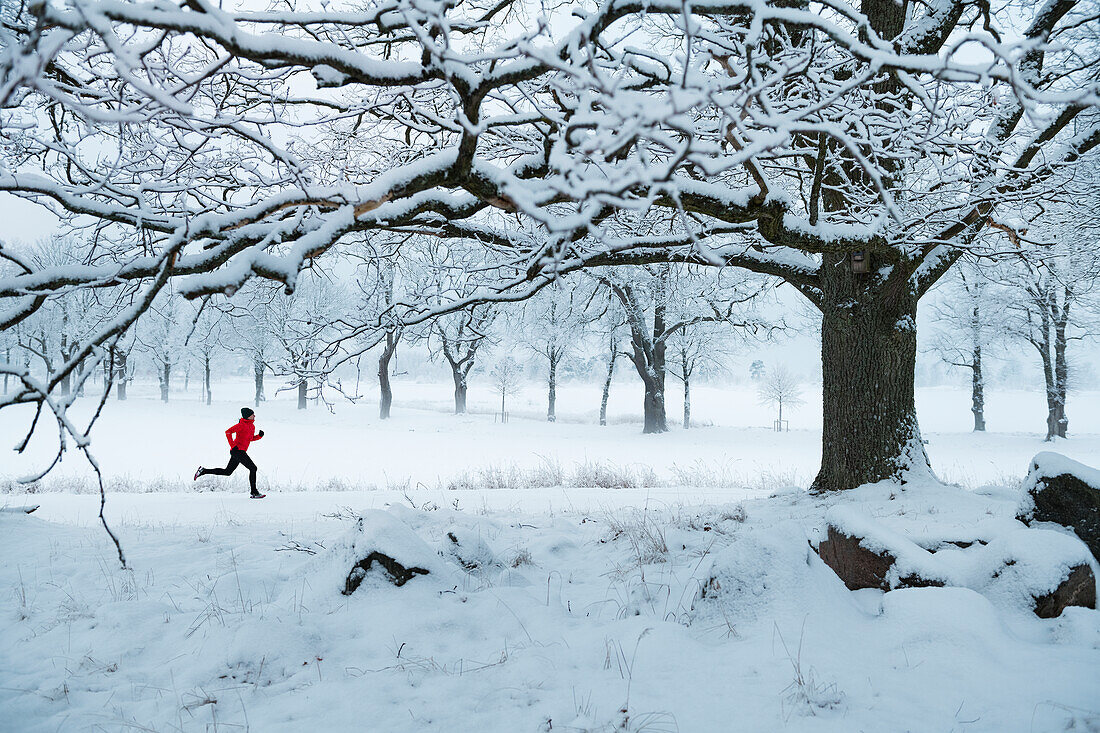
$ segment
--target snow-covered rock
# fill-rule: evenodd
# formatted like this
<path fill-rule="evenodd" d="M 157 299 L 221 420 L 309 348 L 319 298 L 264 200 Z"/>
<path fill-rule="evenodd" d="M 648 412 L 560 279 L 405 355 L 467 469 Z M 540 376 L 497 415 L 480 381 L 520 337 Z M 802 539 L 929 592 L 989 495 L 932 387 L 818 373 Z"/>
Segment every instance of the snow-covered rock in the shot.
<path fill-rule="evenodd" d="M 1089 551 L 1078 539 L 1060 532 L 1035 528 L 1025 529 L 1021 528 L 993 539 L 986 545 L 959 551 L 960 556 L 970 561 L 955 572 L 960 582 L 951 584 L 971 587 L 1000 605 L 1031 607 L 1041 618 L 1055 618 L 1068 606 L 1096 607 L 1096 582 L 1089 564 Z M 937 559 L 946 561 L 947 557 L 937 553 Z"/>
<path fill-rule="evenodd" d="M 439 556 L 411 527 L 388 510 L 368 510 L 356 519 L 351 528 L 333 542 L 328 551 L 320 555 L 304 571 L 319 587 L 322 594 L 339 591 L 346 595 L 353 593 L 369 575 L 376 575 L 397 586 L 401 586 L 418 575 L 446 574 L 445 566 Z"/>
<path fill-rule="evenodd" d="M 1051 522 L 1070 528 L 1088 547 L 1094 557 L 1100 562 L 1100 471 L 1053 452 L 1041 452 L 1032 459 L 1029 473 L 1024 483 L 1025 494 L 1017 517 L 1026 522 L 1033 520 Z"/>
<path fill-rule="evenodd" d="M 843 505 L 831 508 L 826 514 L 826 537 L 818 545 L 817 550 L 825 564 L 834 570 L 850 590 L 873 588 L 884 590 L 933 586 L 967 587 L 981 593 L 999 605 L 1030 609 L 1043 618 L 1057 617 L 1067 606 L 1096 607 L 1095 579 L 1089 563 L 1088 549 L 1074 537 L 1056 531 L 999 525 L 1001 530 L 987 539 L 938 541 L 931 550 L 921 547 L 897 529 L 886 526 L 852 506 Z"/>
<path fill-rule="evenodd" d="M 841 505 L 830 509 L 826 514 L 827 536 L 817 547 L 822 558 L 842 579 L 851 590 L 874 587 L 886 590 L 905 587 L 941 586 L 949 584 L 941 568 L 931 561 L 932 553 L 898 530 L 876 521 L 854 507 Z"/>

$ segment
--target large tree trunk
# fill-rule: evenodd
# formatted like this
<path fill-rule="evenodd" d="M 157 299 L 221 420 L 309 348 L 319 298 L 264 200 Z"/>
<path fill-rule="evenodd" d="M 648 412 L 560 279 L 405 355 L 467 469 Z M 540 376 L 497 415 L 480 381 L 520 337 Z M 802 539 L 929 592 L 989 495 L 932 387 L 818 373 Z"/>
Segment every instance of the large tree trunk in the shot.
<path fill-rule="evenodd" d="M 399 340 L 393 332 L 387 332 L 385 346 L 379 357 L 378 366 L 378 373 L 380 392 L 379 414 L 381 419 L 386 419 L 390 417 L 392 402 L 392 391 L 390 379 L 390 366 L 391 360 L 396 351 Z"/>
<path fill-rule="evenodd" d="M 467 383 L 466 376 L 459 370 L 453 370 L 454 390 L 455 414 L 465 414 L 467 409 L 466 405 L 467 401 Z"/>
<path fill-rule="evenodd" d="M 307 382 L 303 377 L 298 383 L 298 400 L 297 409 L 304 410 L 307 408 L 307 391 L 308 387 Z"/>
<path fill-rule="evenodd" d="M 821 310 L 822 318 L 823 428 L 821 467 L 812 487 L 816 491 L 842 490 L 887 479 L 905 481 L 908 475 L 931 475 L 916 417 L 914 392 L 917 298 L 903 273 L 897 272 L 885 286 L 877 273 L 858 275 L 851 273 L 844 254 L 827 254 L 823 257 Z"/>
<path fill-rule="evenodd" d="M 549 359 L 548 394 L 548 403 L 547 420 L 550 422 L 556 422 L 556 371 L 559 358 L 554 354 Z"/>
<path fill-rule="evenodd" d="M 609 392 L 614 372 L 615 364 L 618 355 L 616 338 L 612 337 L 610 343 L 610 352 L 607 367 L 607 371 L 603 387 L 599 417 L 599 424 L 604 427 L 607 423 L 607 407 L 609 396 Z"/>
<path fill-rule="evenodd" d="M 210 357 L 208 354 L 204 356 L 204 387 L 206 395 L 206 403 L 208 406 L 212 404 L 211 373 Z"/>
<path fill-rule="evenodd" d="M 255 389 L 254 398 L 254 403 L 255 407 L 259 407 L 260 402 L 265 401 L 264 390 L 264 379 L 265 365 L 262 360 L 254 360 L 253 364 L 254 370 L 254 385 Z"/>
<path fill-rule="evenodd" d="M 160 382 L 161 400 L 166 403 L 169 402 L 169 390 L 171 365 L 167 362 L 163 362 L 162 367 L 162 374 Z"/>
<path fill-rule="evenodd" d="M 644 396 L 643 400 L 644 418 L 643 434 L 662 433 L 668 430 L 666 417 L 664 387 L 664 372 L 658 373 L 652 370 L 641 368 L 639 372 L 644 385 Z"/>

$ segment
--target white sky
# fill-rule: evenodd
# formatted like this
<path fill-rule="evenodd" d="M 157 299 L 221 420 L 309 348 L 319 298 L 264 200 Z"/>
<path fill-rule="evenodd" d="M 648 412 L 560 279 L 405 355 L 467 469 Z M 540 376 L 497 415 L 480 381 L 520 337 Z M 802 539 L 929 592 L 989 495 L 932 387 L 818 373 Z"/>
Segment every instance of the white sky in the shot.
<path fill-rule="evenodd" d="M 57 230 L 58 218 L 41 206 L 33 204 L 13 195 L 0 192 L 0 229 L 3 233 L 0 241 L 25 242 L 32 242 L 50 235 Z"/>

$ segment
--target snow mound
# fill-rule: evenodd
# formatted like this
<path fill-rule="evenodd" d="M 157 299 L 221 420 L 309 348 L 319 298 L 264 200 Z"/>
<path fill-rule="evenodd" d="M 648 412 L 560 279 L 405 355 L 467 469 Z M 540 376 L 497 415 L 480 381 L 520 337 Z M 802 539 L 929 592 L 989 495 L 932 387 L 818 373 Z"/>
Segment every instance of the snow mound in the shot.
<path fill-rule="evenodd" d="M 303 572 L 310 579 L 310 584 L 321 596 L 338 595 L 345 590 L 350 575 L 361 562 L 377 553 L 391 559 L 406 569 L 418 568 L 427 572 L 419 575 L 450 577 L 450 570 L 435 551 L 407 524 L 388 510 L 370 510 L 363 513 L 349 530 L 333 542 L 328 550 L 306 565 Z M 378 562 L 363 570 L 358 580 L 366 587 L 393 587 L 395 580 L 387 569 Z M 374 577 L 381 582 L 368 583 Z"/>
<path fill-rule="evenodd" d="M 778 607 L 797 605 L 804 594 L 810 572 L 808 561 L 809 550 L 803 528 L 795 522 L 784 522 L 770 529 L 749 528 L 735 534 L 729 545 L 716 553 L 713 559 L 708 578 L 702 588 L 703 608 L 710 604 L 721 611 L 724 616 L 734 621 L 764 619 L 774 614 Z"/>
<path fill-rule="evenodd" d="M 440 542 L 442 555 L 452 560 L 468 571 L 481 570 L 502 566 L 495 552 L 486 541 L 481 526 L 471 528 L 453 524 L 444 532 Z"/>

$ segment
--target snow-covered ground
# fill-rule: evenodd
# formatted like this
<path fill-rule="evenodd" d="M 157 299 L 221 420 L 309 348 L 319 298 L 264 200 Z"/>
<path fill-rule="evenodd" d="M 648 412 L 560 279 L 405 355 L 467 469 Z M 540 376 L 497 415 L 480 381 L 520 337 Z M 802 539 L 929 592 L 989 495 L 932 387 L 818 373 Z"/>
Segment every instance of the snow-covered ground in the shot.
<path fill-rule="evenodd" d="M 542 391 L 530 387 L 513 402 L 509 424 L 494 423 L 492 394 L 471 393 L 472 416 L 448 416 L 449 391 L 441 386 L 400 384 L 394 420 L 381 424 L 372 404 L 301 412 L 282 398 L 260 407 L 257 423 L 268 435 L 251 449 L 270 495 L 261 502 L 246 499 L 245 476 L 190 483 L 195 464 L 224 460 L 223 432 L 244 402 L 156 401 L 143 391 L 105 413 L 93 443 L 110 484 L 126 491 L 108 496 L 107 515 L 123 544 L 130 568 L 122 571 L 96 518 L 99 498 L 89 493 L 9 494 L 4 504 L 41 503 L 34 516 L 0 514 L 0 731 L 719 731 L 1100 731 L 1100 612 L 1073 608 L 1054 620 L 1040 620 L 1010 597 L 953 587 L 850 592 L 809 549 L 830 507 L 843 502 L 872 518 L 963 533 L 988 522 L 1011 523 L 1030 456 L 1041 450 L 1042 396 L 995 393 L 987 415 L 994 433 L 972 436 L 965 391 L 921 390 L 921 419 L 937 471 L 975 491 L 931 484 L 867 487 L 840 497 L 812 497 L 794 487 L 809 481 L 818 458 L 817 406 L 809 403 L 792 414 L 793 432 L 778 435 L 765 428 L 771 416 L 748 389 L 698 388 L 693 412 L 702 427 L 645 437 L 631 421 L 639 396 L 625 387 L 613 393 L 612 426 L 590 425 L 599 391 L 566 385 L 559 394 L 559 423 L 540 422 Z M 351 597 L 339 593 L 349 569 L 345 539 L 364 510 L 407 533 L 394 541 L 420 550 L 433 571 L 397 589 L 372 572 Z M 1100 465 L 1100 395 L 1084 393 L 1070 403 L 1072 437 L 1054 448 L 1090 465 Z M 74 455 L 42 487 L 92 489 Z M 0 475 L 14 477 L 50 453 L 45 439 L 26 463 L 5 459 Z M 0 416 L 0 441 L 10 446 L 21 426 L 13 409 Z"/>

